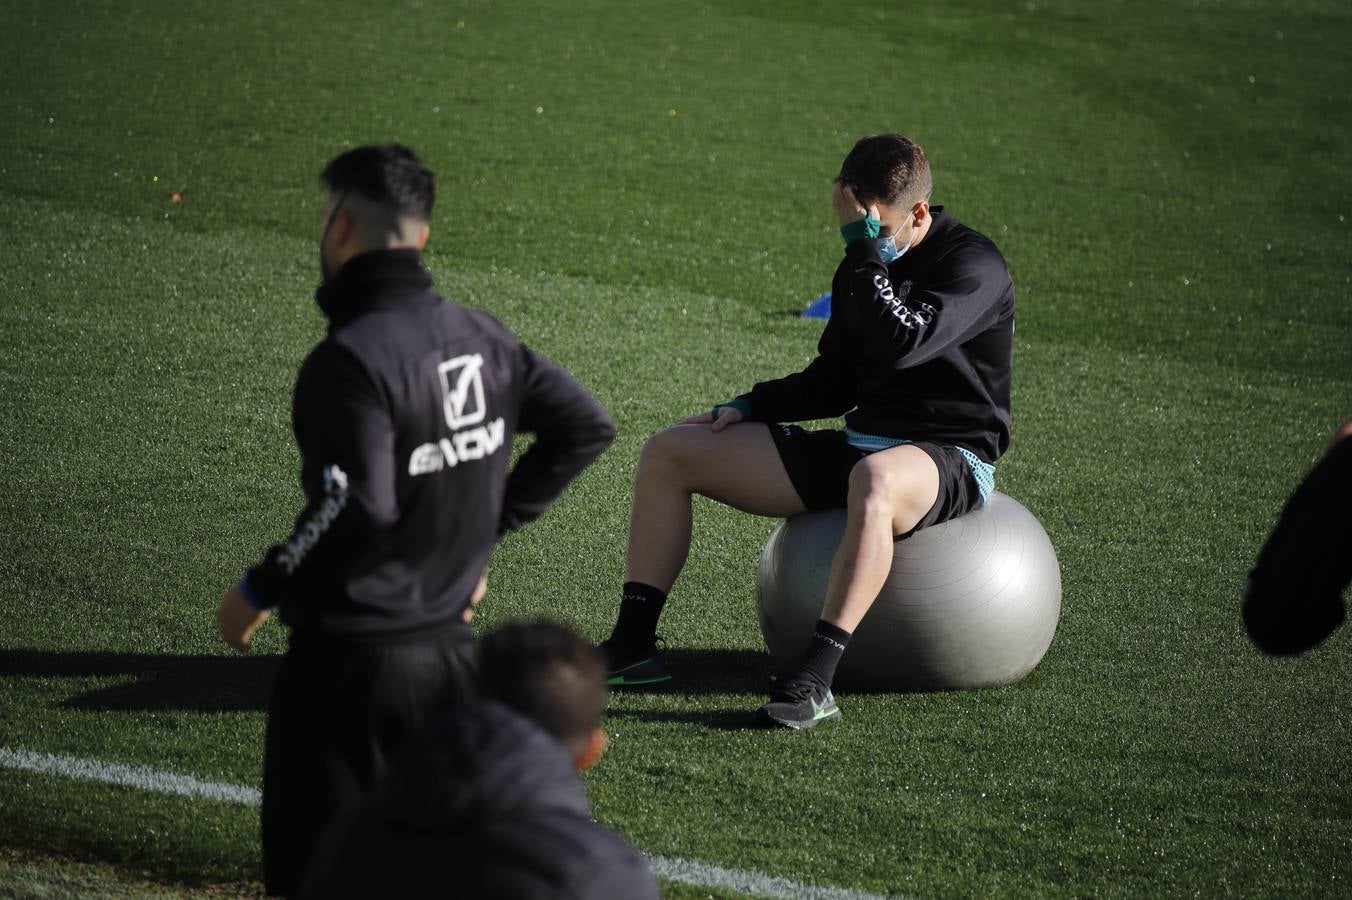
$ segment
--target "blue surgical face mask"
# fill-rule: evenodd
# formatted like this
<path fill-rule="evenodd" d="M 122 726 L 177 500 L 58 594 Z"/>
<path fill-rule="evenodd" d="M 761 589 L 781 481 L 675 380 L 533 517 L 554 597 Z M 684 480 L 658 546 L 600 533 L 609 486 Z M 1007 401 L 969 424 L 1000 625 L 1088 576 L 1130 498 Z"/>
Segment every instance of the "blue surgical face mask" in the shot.
<path fill-rule="evenodd" d="M 880 258 L 885 266 L 900 258 L 909 250 L 910 242 L 898 249 L 896 242 L 896 234 L 877 239 L 877 246 Z"/>
<path fill-rule="evenodd" d="M 884 265 L 887 265 L 904 255 L 908 247 L 898 250 L 893 236 L 883 237 L 876 240 L 879 255 Z"/>

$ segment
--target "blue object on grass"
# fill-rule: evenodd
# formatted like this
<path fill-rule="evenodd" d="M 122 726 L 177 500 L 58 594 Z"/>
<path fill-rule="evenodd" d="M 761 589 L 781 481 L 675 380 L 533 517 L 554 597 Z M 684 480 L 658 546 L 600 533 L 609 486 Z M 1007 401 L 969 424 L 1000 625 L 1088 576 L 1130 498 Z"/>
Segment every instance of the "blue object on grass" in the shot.
<path fill-rule="evenodd" d="M 829 319 L 831 312 L 831 295 L 829 292 L 824 294 L 799 315 L 803 317 Z"/>

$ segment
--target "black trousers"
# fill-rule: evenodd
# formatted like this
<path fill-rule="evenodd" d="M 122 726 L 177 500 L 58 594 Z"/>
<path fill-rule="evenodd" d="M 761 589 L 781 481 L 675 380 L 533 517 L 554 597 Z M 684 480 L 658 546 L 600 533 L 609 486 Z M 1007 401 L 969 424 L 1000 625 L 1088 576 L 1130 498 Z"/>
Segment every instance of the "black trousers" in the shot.
<path fill-rule="evenodd" d="M 467 625 L 429 639 L 373 645 L 342 643 L 294 634 L 276 677 L 268 713 L 265 752 L 261 824 L 265 880 L 268 894 L 291 895 L 300 887 L 310 855 L 323 831 L 371 788 L 384 771 L 392 754 L 433 715 L 470 700 L 477 661 L 472 635 Z"/>

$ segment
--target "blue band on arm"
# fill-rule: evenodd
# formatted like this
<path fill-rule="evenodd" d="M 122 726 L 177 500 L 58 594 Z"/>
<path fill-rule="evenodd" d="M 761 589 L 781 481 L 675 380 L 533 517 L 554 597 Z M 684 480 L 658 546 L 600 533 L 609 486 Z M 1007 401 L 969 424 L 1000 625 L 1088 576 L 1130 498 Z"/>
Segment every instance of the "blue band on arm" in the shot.
<path fill-rule="evenodd" d="M 847 246 L 860 239 L 875 239 L 879 236 L 881 229 L 881 223 L 879 219 L 870 216 L 865 218 L 848 223 L 840 227 L 841 234 Z"/>
<path fill-rule="evenodd" d="M 271 608 L 272 604 L 268 603 L 259 597 L 251 585 L 249 579 L 247 572 L 238 584 L 241 593 L 249 604 L 258 611 L 265 611 Z"/>

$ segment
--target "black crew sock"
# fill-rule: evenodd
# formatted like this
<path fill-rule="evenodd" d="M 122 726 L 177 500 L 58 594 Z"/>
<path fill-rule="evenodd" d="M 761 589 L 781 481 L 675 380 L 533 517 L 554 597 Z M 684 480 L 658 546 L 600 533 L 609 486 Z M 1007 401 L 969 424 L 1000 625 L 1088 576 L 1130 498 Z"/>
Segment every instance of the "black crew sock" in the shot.
<path fill-rule="evenodd" d="M 812 679 L 824 688 L 830 689 L 837 665 L 851 637 L 851 633 L 823 620 L 818 620 L 812 639 L 799 666 L 798 676 Z"/>
<path fill-rule="evenodd" d="M 657 624 L 667 596 L 665 592 L 646 584 L 638 582 L 626 582 L 623 586 L 623 592 L 618 617 L 610 639 L 612 643 L 624 648 L 645 649 L 655 642 Z"/>

